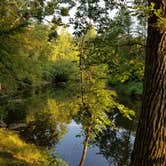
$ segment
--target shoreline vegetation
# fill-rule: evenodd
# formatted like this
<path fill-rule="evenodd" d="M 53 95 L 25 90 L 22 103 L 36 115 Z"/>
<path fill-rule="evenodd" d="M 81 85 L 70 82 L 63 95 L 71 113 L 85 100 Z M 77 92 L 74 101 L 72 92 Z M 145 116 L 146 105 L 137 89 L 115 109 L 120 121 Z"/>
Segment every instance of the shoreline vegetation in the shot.
<path fill-rule="evenodd" d="M 137 119 L 139 115 L 140 103 L 142 96 L 145 60 L 146 24 L 146 18 L 131 14 L 130 8 L 126 6 L 125 2 L 118 4 L 113 4 L 112 1 L 102 1 L 106 3 L 103 7 L 98 1 L 77 1 L 73 0 L 69 1 L 42 0 L 28 1 L 9 0 L 5 1 L 0 1 L 0 141 L 0 165 L 29 165 L 42 166 L 60 165 L 67 164 L 60 160 L 56 159 L 48 149 L 56 145 L 68 130 L 66 126 L 73 119 L 77 124 L 81 124 L 82 128 L 82 133 L 85 137 L 84 144 L 86 144 L 80 165 L 83 165 L 88 147 L 89 142 L 97 140 L 100 135 L 102 140 L 108 134 L 104 131 L 111 131 L 116 140 L 116 131 L 123 121 L 128 123 L 133 122 L 134 129 L 137 124 Z M 110 18 L 109 11 L 116 9 L 114 17 Z M 66 24 L 62 22 L 67 15 L 70 21 Z M 76 10 L 75 14 L 71 16 L 69 11 L 75 8 Z M 67 29 L 72 26 L 74 33 L 70 34 Z M 133 22 L 133 18 L 138 21 L 139 25 Z M 102 150 L 102 143 L 98 140 L 100 145 Z M 133 6 L 138 5 L 133 2 Z M 130 131 L 127 135 L 129 139 Z M 122 142 L 127 141 L 122 138 Z M 115 141 L 110 139 L 106 141 Z M 130 161 L 126 159 L 127 164 Z"/>
<path fill-rule="evenodd" d="M 24 141 L 18 136 L 17 132 L 12 131 L 7 129 L 4 129 L 0 128 L 0 140 L 1 138 L 0 145 L 0 164 L 5 166 L 8 165 L 15 165 L 22 166 L 20 165 L 28 166 L 32 165 L 37 166 L 49 166 L 47 165 L 53 166 L 57 166 L 61 164 L 61 165 L 66 166 L 67 164 L 61 160 L 56 159 L 51 155 L 49 150 L 41 148 L 31 144 L 29 144 Z"/>

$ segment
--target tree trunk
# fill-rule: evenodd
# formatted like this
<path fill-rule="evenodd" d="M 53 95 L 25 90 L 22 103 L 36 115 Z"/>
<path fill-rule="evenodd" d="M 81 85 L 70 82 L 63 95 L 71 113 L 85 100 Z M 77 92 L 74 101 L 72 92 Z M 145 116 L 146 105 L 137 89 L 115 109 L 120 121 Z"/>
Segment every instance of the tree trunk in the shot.
<path fill-rule="evenodd" d="M 84 166 L 84 163 L 85 161 L 88 148 L 89 140 L 91 127 L 89 127 L 87 131 L 87 132 L 84 142 L 84 146 L 83 151 L 79 165 L 80 166 Z"/>
<path fill-rule="evenodd" d="M 159 25 L 157 15 L 153 14 L 149 17 L 148 24 L 148 32 L 146 53 L 145 68 L 145 76 L 143 98 L 142 109 L 136 135 L 136 138 L 132 155 L 131 162 L 131 166 L 166 166 L 166 22 Z M 162 17 L 166 19 L 166 0 L 149 0 L 149 5 L 151 2 L 155 3 L 155 9 L 162 9 Z"/>

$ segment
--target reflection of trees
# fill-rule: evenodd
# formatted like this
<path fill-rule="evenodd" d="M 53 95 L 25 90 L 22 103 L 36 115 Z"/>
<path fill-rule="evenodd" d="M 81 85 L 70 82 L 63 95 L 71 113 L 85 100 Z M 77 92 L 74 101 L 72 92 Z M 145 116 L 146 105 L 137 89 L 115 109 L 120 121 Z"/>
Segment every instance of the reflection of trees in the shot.
<path fill-rule="evenodd" d="M 99 147 L 100 149 L 100 153 L 104 155 L 104 157 L 110 161 L 110 165 L 121 166 L 128 166 L 129 164 L 129 159 L 132 149 L 131 138 L 131 132 L 126 130 L 120 131 L 113 130 L 109 129 L 105 129 L 102 134 L 96 139 L 96 143 Z"/>
<path fill-rule="evenodd" d="M 12 127 L 17 126 L 17 130 L 19 131 L 21 136 L 26 140 L 37 145 L 46 146 L 50 146 L 58 142 L 59 139 L 65 134 L 66 128 L 66 124 L 70 123 L 72 116 L 78 111 L 77 106 L 75 106 L 76 102 L 72 97 L 67 97 L 71 90 L 68 88 L 60 88 L 54 89 L 50 87 L 46 88 L 47 87 L 40 89 L 33 89 L 32 91 L 15 94 L 6 98 L 2 101 L 0 101 L 1 105 L 1 109 L 3 120 L 7 125 Z M 19 124 L 26 124 L 23 128 L 18 128 Z"/>
<path fill-rule="evenodd" d="M 25 119 L 28 112 L 28 108 L 32 103 L 32 98 L 35 102 L 36 101 L 34 97 L 38 98 L 39 100 L 40 96 L 33 94 L 37 91 L 33 90 L 30 90 L 26 91 L 25 89 L 25 91 L 13 93 L 9 95 L 0 96 L 0 104 L 1 120 L 2 120 L 7 124 L 17 123 L 24 122 Z"/>
<path fill-rule="evenodd" d="M 49 150 L 41 148 L 37 146 L 30 144 L 27 143 L 19 137 L 18 133 L 5 129 L 0 129 L 0 165 L 3 166 L 33 166 L 54 166 L 59 165 L 66 166 L 66 165 L 62 160 L 58 159 L 57 159 L 51 155 Z"/>
<path fill-rule="evenodd" d="M 18 102 L 14 103 L 16 101 L 13 101 L 4 107 L 3 108 L 3 113 L 6 115 L 2 118 L 4 119 L 5 123 L 9 124 L 13 123 L 22 122 L 26 117 L 26 108 L 24 103 L 23 102 L 17 103 Z"/>
<path fill-rule="evenodd" d="M 102 134 L 101 134 L 96 138 L 95 143 L 99 148 L 100 149 L 100 153 L 104 155 L 104 157 L 110 161 L 110 165 L 121 166 L 128 166 L 130 161 L 130 157 L 132 150 L 132 145 L 134 136 L 133 135 L 133 131 L 135 130 L 136 122 L 133 120 L 129 120 L 121 115 L 118 111 L 115 111 L 115 112 L 108 116 L 110 116 L 110 117 L 119 128 L 120 129 L 113 129 L 109 127 L 107 129 L 103 130 Z"/>
<path fill-rule="evenodd" d="M 72 95 L 74 92 L 68 97 L 69 92 L 70 94 L 70 88 L 66 89 L 62 88 L 52 89 L 49 86 L 48 90 L 47 88 L 38 89 L 38 90 L 34 89 L 27 94 L 25 92 L 11 96 L 6 97 L 4 101 L 0 100 L 2 116 L 2 122 L 4 122 L 9 126 L 13 127 L 14 125 L 17 126 L 16 130 L 19 131 L 19 139 L 26 142 L 29 146 L 33 145 L 31 143 L 36 144 L 32 146 L 38 145 L 43 147 L 43 153 L 47 151 L 44 147 L 50 147 L 58 142 L 61 137 L 65 134 L 66 130 L 66 124 L 70 123 L 73 115 L 76 114 L 78 109 L 77 102 Z M 29 157 L 29 153 L 28 152 L 29 148 L 27 146 L 20 149 L 20 147 L 16 145 L 16 147 L 12 145 L 14 150 L 10 150 L 7 143 L 5 146 L 6 150 L 2 145 L 0 149 L 0 154 L 2 150 L 3 152 L 0 156 L 0 166 L 1 164 L 1 156 L 5 162 L 9 163 L 14 161 L 16 164 L 23 161 L 16 161 L 17 160 L 12 158 L 18 154 L 22 154 L 22 149 L 25 151 L 24 156 Z M 36 153 L 30 150 L 32 157 L 36 159 L 36 161 L 40 159 L 43 160 L 41 156 L 36 156 Z M 48 163 L 44 165 L 49 165 L 52 160 L 56 162 L 58 161 L 55 158 L 49 155 L 48 156 Z M 8 153 L 5 153 L 5 151 L 12 151 L 12 155 L 8 157 Z M 4 136 L 2 140 L 1 138 L 0 145 L 6 140 Z M 27 124 L 23 127 L 19 128 L 17 127 L 21 124 Z M 16 142 L 14 137 L 12 140 Z M 1 165 L 7 165 L 6 163 Z M 63 165 L 62 163 L 58 165 Z M 4 154 L 5 156 L 1 155 Z"/>
<path fill-rule="evenodd" d="M 70 96 L 69 98 L 68 95 L 71 89 L 63 87 L 61 88 L 55 88 L 55 89 L 50 87 L 44 91 L 43 91 L 37 95 L 39 96 L 34 95 L 34 97 L 31 97 L 31 100 L 26 117 L 26 122 L 28 126 L 24 130 L 21 134 L 24 138 L 25 139 L 30 142 L 40 146 L 51 146 L 57 143 L 62 137 L 66 132 L 66 124 L 70 123 L 71 120 L 73 115 L 78 111 L 77 106 L 73 105 L 77 102 Z"/>
<path fill-rule="evenodd" d="M 65 131 L 65 126 L 60 126 L 60 128 L 59 129 L 59 125 L 54 123 L 54 124 L 49 123 L 47 119 L 37 119 L 39 120 L 35 121 L 29 123 L 27 128 L 25 128 L 25 129 L 21 134 L 24 138 L 27 141 L 35 144 L 41 146 L 51 146 L 57 143 L 58 142 L 61 135 L 64 135 Z M 50 118 L 48 117 L 47 117 L 45 118 Z"/>
<path fill-rule="evenodd" d="M 58 107 L 58 106 L 55 100 L 51 99 L 48 99 L 47 103 L 43 104 L 44 103 L 40 103 L 40 106 L 37 107 L 36 110 L 35 110 L 27 115 L 27 121 L 28 127 L 24 129 L 25 130 L 21 133 L 26 140 L 41 146 L 50 146 L 58 142 L 62 135 L 64 135 L 66 131 L 65 118 L 64 113 L 66 112 L 59 112 Z"/>

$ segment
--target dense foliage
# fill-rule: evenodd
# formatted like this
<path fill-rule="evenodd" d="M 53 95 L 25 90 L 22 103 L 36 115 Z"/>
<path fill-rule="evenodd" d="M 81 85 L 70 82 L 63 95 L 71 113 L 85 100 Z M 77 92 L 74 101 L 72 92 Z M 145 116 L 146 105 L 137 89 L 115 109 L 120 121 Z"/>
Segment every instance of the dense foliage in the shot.
<path fill-rule="evenodd" d="M 118 112 L 124 117 L 131 120 L 135 114 L 127 105 L 123 105 L 120 100 L 119 91 L 134 98 L 139 98 L 142 93 L 142 84 L 144 69 L 145 27 L 145 21 L 140 17 L 136 19 L 142 23 L 138 26 L 132 21 L 137 18 L 129 14 L 131 11 L 123 1 L 117 2 L 105 0 L 101 2 L 97 0 L 91 1 L 44 0 L 28 1 L 23 0 L 1 1 L 0 2 L 0 93 L 2 100 L 7 96 L 11 96 L 11 103 L 17 93 L 24 91 L 33 91 L 34 88 L 44 89 L 46 85 L 64 88 L 63 97 L 62 102 L 57 99 L 62 97 L 57 92 L 56 100 L 52 97 L 40 101 L 40 105 L 36 104 L 37 95 L 35 94 L 33 98 L 26 101 L 30 105 L 35 106 L 33 112 L 28 108 L 18 107 L 18 105 L 12 105 L 12 109 L 3 105 L 0 106 L 0 120 L 10 124 L 10 116 L 16 115 L 15 120 L 24 120 L 28 125 L 23 134 L 26 141 L 41 147 L 46 145 L 50 147 L 64 135 L 65 131 L 65 126 L 59 122 L 66 120 L 69 115 L 78 123 L 82 123 L 83 133 L 86 135 L 91 127 L 90 138 L 95 139 L 102 131 L 110 126 L 116 129 L 118 125 L 115 120 L 110 118 L 110 115 Z M 67 16 L 70 10 L 75 5 L 76 12 L 74 16 L 70 18 L 70 24 L 73 25 L 73 35 L 68 32 L 67 25 L 61 22 L 65 16 Z M 21 139 L 11 132 L 0 130 L 1 137 L 5 132 L 26 147 L 31 150 L 29 145 L 24 143 Z M 37 157 L 41 158 L 46 155 L 42 153 L 35 146 L 31 149 L 35 150 Z M 110 10 L 116 10 L 114 17 L 110 18 Z M 67 99 L 66 103 L 63 100 L 68 94 L 74 100 Z M 6 142 L 4 146 L 7 150 L 14 147 L 8 147 Z M 48 159 L 44 157 L 42 162 L 47 162 Z M 11 149 L 12 154 L 18 149 Z M 21 153 L 25 153 L 21 145 Z"/>

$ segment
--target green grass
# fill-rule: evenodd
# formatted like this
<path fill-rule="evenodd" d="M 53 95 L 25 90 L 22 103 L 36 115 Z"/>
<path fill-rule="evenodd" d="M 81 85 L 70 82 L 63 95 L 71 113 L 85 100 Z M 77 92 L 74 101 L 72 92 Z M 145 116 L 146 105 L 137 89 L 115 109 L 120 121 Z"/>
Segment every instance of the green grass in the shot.
<path fill-rule="evenodd" d="M 12 131 L 10 131 L 6 129 L 0 129 L 0 165 L 5 166 L 56 166 L 60 165 L 62 166 L 66 165 L 65 163 L 63 164 L 64 163 L 60 160 L 57 160 L 50 155 L 48 151 L 35 146 L 35 145 L 28 144 L 21 139 L 18 135 L 18 134 Z"/>

